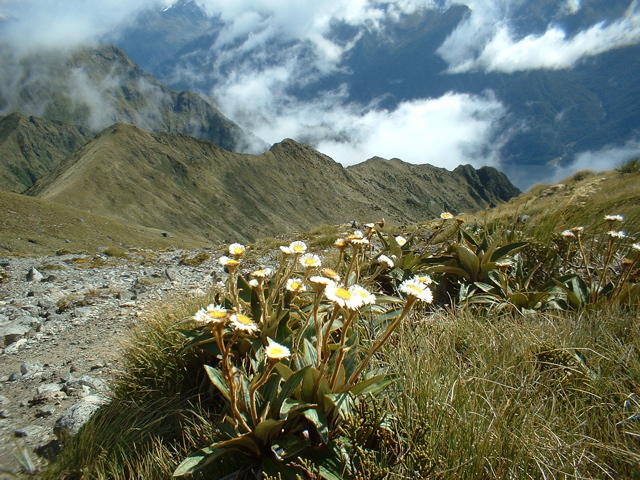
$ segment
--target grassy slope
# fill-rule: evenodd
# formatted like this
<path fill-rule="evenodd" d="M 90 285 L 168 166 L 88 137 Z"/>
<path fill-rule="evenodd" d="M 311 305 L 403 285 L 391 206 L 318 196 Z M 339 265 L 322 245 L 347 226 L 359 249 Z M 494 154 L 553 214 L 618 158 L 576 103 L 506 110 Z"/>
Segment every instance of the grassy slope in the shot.
<path fill-rule="evenodd" d="M 204 239 L 193 236 L 188 237 L 171 234 L 168 238 L 162 235 L 163 231 L 130 224 L 51 202 L 23 195 L 0 191 L 0 255 L 24 256 L 49 255 L 61 250 L 72 252 L 93 252 L 97 247 L 116 246 L 161 249 L 173 247 L 186 248 L 198 248 L 208 244 Z"/>
<path fill-rule="evenodd" d="M 553 233 L 558 233 L 566 229 L 581 226 L 601 229 L 603 216 L 617 214 L 625 216 L 626 220 L 624 225 L 616 225 L 615 229 L 623 229 L 632 234 L 640 232 L 640 216 L 637 209 L 640 204 L 639 177 L 638 173 L 621 175 L 613 171 L 601 172 L 581 171 L 555 185 L 540 184 L 533 187 L 527 192 L 492 210 L 487 211 L 486 216 L 481 219 L 486 221 L 511 219 L 514 225 L 526 214 L 524 226 L 519 227 L 529 234 L 534 233 L 536 237 L 542 240 L 548 240 Z"/>

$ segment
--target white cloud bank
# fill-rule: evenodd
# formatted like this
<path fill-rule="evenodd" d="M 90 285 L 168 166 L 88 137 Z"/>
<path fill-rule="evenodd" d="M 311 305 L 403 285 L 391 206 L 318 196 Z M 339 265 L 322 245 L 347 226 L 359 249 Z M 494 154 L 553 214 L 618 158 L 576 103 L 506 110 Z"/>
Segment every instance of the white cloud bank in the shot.
<path fill-rule="evenodd" d="M 611 22 L 600 22 L 569 37 L 561 27 L 550 25 L 542 35 L 528 35 L 521 38 L 516 37 L 510 24 L 507 11 L 496 7 L 496 3 L 490 2 L 491 8 L 485 2 L 480 2 L 470 15 L 445 41 L 438 51 L 442 58 L 450 64 L 449 73 L 459 73 L 480 70 L 510 73 L 535 69 L 569 69 L 585 57 L 596 56 L 611 50 L 640 43 L 640 12 L 637 1 L 634 0 L 623 17 Z M 580 7 L 580 3 L 571 0 L 565 7 L 570 12 L 576 12 Z"/>
<path fill-rule="evenodd" d="M 599 150 L 582 152 L 576 155 L 574 160 L 569 166 L 557 168 L 549 179 L 547 183 L 554 183 L 568 177 L 577 171 L 586 169 L 598 171 L 612 170 L 632 159 L 640 157 L 640 140 L 636 139 L 628 142 L 624 145 L 620 146 L 607 146 Z"/>

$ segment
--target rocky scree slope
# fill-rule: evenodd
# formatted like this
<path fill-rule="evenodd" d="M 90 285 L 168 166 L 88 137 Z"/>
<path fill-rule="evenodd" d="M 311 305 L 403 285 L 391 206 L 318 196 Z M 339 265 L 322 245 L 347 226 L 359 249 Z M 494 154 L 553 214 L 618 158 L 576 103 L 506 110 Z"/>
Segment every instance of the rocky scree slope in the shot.
<path fill-rule="evenodd" d="M 140 252 L 117 258 L 103 254 L 24 258 L 0 258 L 0 480 L 15 478 L 13 474 L 23 471 L 30 461 L 35 471 L 59 451 L 61 438 L 77 433 L 78 429 L 109 397 L 109 381 L 118 369 L 119 352 L 128 332 L 149 305 L 201 296 L 224 274 L 210 250 L 211 258 L 199 266 L 186 266 L 181 260 L 201 252 L 175 250 L 167 252 Z"/>

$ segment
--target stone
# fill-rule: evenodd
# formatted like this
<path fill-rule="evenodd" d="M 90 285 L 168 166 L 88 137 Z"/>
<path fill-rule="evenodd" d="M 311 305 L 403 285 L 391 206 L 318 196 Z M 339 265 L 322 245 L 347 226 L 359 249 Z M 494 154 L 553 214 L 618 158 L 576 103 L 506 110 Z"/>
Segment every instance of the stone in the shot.
<path fill-rule="evenodd" d="M 32 437 L 45 432 L 45 428 L 41 426 L 37 425 L 29 425 L 31 426 L 24 427 L 20 429 L 15 430 L 14 434 L 19 437 L 25 437 L 32 436 Z"/>
<path fill-rule="evenodd" d="M 14 354 L 28 347 L 26 338 L 22 338 L 14 342 L 7 346 L 4 350 L 4 354 L 5 354 L 9 355 Z"/>
<path fill-rule="evenodd" d="M 56 410 L 54 406 L 50 405 L 45 405 L 41 407 L 39 407 L 36 411 L 36 417 L 48 417 L 52 416 L 55 412 Z"/>
<path fill-rule="evenodd" d="M 39 272 L 36 268 L 32 267 L 29 271 L 26 276 L 26 280 L 32 282 L 37 282 L 41 281 L 44 277 L 43 274 Z"/>
<path fill-rule="evenodd" d="M 45 369 L 42 363 L 38 361 L 32 362 L 28 361 L 22 363 L 20 367 L 20 371 L 24 376 L 29 375 L 33 375 L 41 372 Z"/>
<path fill-rule="evenodd" d="M 18 319 L 17 319 L 1 327 L 0 328 L 0 340 L 3 346 L 7 346 L 30 335 L 33 329 L 33 328 L 30 322 L 23 322 Z"/>
<path fill-rule="evenodd" d="M 52 399 L 59 399 L 66 398 L 67 394 L 61 389 L 63 389 L 62 385 L 55 383 L 49 383 L 38 386 L 36 390 L 36 396 L 33 401 L 37 402 L 44 401 Z"/>
<path fill-rule="evenodd" d="M 58 439 L 62 441 L 67 438 L 76 436 L 80 430 L 100 408 L 106 401 L 89 398 L 97 396 L 89 396 L 65 410 L 60 418 L 59 417 L 54 426 L 54 433 Z"/>
<path fill-rule="evenodd" d="M 97 391 L 102 391 L 106 389 L 106 385 L 102 380 L 92 377 L 88 375 L 83 375 L 79 380 L 79 385 L 87 386 Z"/>

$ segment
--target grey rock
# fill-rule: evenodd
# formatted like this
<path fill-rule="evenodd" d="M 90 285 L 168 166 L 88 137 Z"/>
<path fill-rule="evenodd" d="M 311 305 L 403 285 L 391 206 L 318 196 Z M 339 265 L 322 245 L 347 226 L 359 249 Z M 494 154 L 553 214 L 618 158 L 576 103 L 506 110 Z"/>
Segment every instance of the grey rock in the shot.
<path fill-rule="evenodd" d="M 79 385 L 87 386 L 97 391 L 105 391 L 106 387 L 105 383 L 101 380 L 87 375 L 83 375 L 79 380 Z"/>
<path fill-rule="evenodd" d="M 52 416 L 55 412 L 56 410 L 54 406 L 50 405 L 45 405 L 41 407 L 39 407 L 36 411 L 36 416 L 39 417 L 48 417 Z"/>
<path fill-rule="evenodd" d="M 22 363 L 20 367 L 20 371 L 24 376 L 31 375 L 42 372 L 45 369 L 42 363 L 38 361 L 32 362 L 28 361 Z"/>
<path fill-rule="evenodd" d="M 36 390 L 36 396 L 33 400 L 37 402 L 51 399 L 59 399 L 66 398 L 67 394 L 63 390 L 62 385 L 54 383 L 49 383 L 38 386 Z"/>
<path fill-rule="evenodd" d="M 54 426 L 54 433 L 58 439 L 62 440 L 77 435 L 80 430 L 91 418 L 106 401 L 98 401 L 92 398 L 87 397 L 64 411 L 62 415 L 56 422 Z"/>
<path fill-rule="evenodd" d="M 31 324 L 31 322 L 26 322 L 19 320 L 23 318 L 32 318 L 30 317 L 19 317 L 19 318 L 1 327 L 0 328 L 0 340 L 3 346 L 7 346 L 19 340 L 29 336 L 34 328 Z"/>
<path fill-rule="evenodd" d="M 31 425 L 26 427 L 21 428 L 14 431 L 15 436 L 20 437 L 27 437 L 38 438 L 47 436 L 47 431 L 45 427 L 38 425 Z"/>
<path fill-rule="evenodd" d="M 0 396 L 0 406 L 4 406 L 10 403 L 10 400 L 3 396 Z"/>
<path fill-rule="evenodd" d="M 118 298 L 119 300 L 128 301 L 134 300 L 138 297 L 137 296 L 136 292 L 130 290 L 126 290 L 118 293 Z"/>
<path fill-rule="evenodd" d="M 36 268 L 32 267 L 29 271 L 26 276 L 26 280 L 29 281 L 33 282 L 37 282 L 41 281 L 44 277 Z"/>
<path fill-rule="evenodd" d="M 22 338 L 12 343 L 6 347 L 5 348 L 3 352 L 8 355 L 14 354 L 26 348 L 28 343 L 26 339 Z"/>
<path fill-rule="evenodd" d="M 7 381 L 14 382 L 22 378 L 22 373 L 18 372 L 14 372 L 10 374 Z"/>

